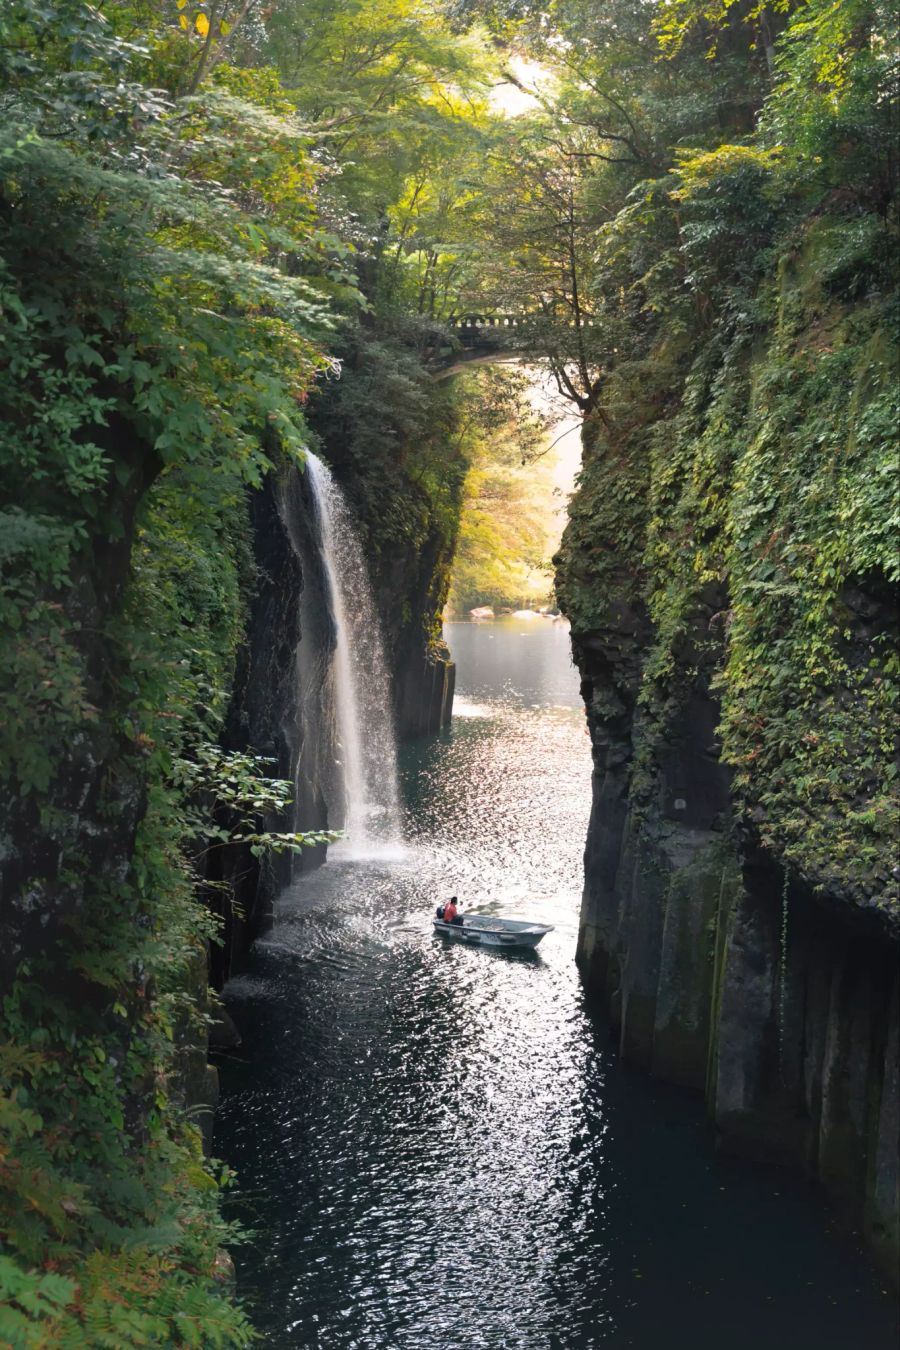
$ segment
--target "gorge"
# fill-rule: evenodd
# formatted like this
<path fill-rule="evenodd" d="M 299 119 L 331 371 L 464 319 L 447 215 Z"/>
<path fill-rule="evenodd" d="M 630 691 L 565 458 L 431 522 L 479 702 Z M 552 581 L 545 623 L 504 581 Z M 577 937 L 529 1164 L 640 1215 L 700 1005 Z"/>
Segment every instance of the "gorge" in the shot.
<path fill-rule="evenodd" d="M 891 1303 L 852 1242 L 837 1234 L 813 1194 L 786 1171 L 734 1161 L 716 1150 L 701 1110 L 687 1095 L 654 1083 L 622 1062 L 582 987 L 572 957 L 578 936 L 583 840 L 589 813 L 591 759 L 565 625 L 509 618 L 490 624 L 452 623 L 446 631 L 461 680 L 452 729 L 402 747 L 403 855 L 352 860 L 338 855 L 282 893 L 271 929 L 225 994 L 243 1043 L 218 1057 L 223 1089 L 214 1145 L 241 1177 L 228 1209 L 253 1235 L 236 1253 L 239 1287 L 268 1344 L 491 1350 L 544 1346 L 652 1346 L 683 1326 L 702 1350 L 720 1347 L 724 1324 L 734 1350 L 786 1345 L 799 1328 L 820 1347 L 890 1346 L 895 1331 Z M 486 913 L 510 913 L 556 925 L 535 954 L 520 957 L 443 945 L 429 930 L 433 902 L 452 893 Z"/>
<path fill-rule="evenodd" d="M 897 100 L 895 15 L 878 0 L 775 3 L 481 0 L 195 0 L 14 0 L 0 15 L 0 1341 L 15 1346 L 246 1345 L 523 1350 L 656 1345 L 672 1333 L 695 1345 L 893 1344 L 900 1222 L 898 993 Z M 521 610 L 529 577 L 548 578 L 549 424 L 578 419 L 583 463 L 553 566 L 557 615 L 444 625 L 445 602 Z M 443 947 L 429 933 L 432 907 L 450 888 L 487 911 L 551 915 L 556 929 L 531 963 Z M 529 390 L 535 369 L 554 391 L 550 416 Z"/>

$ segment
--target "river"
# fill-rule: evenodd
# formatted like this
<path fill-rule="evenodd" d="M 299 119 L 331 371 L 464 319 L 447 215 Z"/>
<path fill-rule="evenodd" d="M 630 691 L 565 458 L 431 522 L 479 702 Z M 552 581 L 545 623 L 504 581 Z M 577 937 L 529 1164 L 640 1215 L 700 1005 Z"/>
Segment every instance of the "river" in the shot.
<path fill-rule="evenodd" d="M 227 1003 L 245 1038 L 237 1051 L 220 1059 L 223 1092 L 215 1149 L 240 1175 L 228 1209 L 251 1235 L 236 1251 L 240 1292 L 268 1345 L 290 1350 L 824 1350 L 894 1350 L 895 1306 L 851 1240 L 838 1233 L 817 1195 L 790 1175 L 718 1154 L 700 1102 L 621 1065 L 585 999 L 573 961 L 590 793 L 590 755 L 565 626 L 542 620 L 449 625 L 448 638 L 458 664 L 459 691 L 452 730 L 402 751 L 405 847 L 365 860 L 332 858 L 283 897 L 273 931 L 257 945 L 249 970 L 228 986 Z M 525 956 L 448 945 L 431 931 L 432 908 L 453 892 L 469 907 L 553 923 L 537 953 Z"/>

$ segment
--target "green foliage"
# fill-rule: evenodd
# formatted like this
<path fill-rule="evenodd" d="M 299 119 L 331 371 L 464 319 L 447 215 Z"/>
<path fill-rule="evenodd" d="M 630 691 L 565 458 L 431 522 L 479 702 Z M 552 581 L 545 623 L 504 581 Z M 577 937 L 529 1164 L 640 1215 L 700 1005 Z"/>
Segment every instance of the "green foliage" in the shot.
<path fill-rule="evenodd" d="M 560 558 L 558 592 L 578 635 L 614 638 L 607 716 L 615 722 L 630 699 L 638 701 L 630 798 L 639 811 L 655 806 L 660 752 L 670 752 L 690 698 L 714 688 L 722 704 L 721 754 L 735 768 L 733 798 L 737 812 L 778 859 L 816 888 L 897 917 L 892 830 L 898 806 L 895 749 L 898 670 L 893 650 L 896 582 L 897 474 L 895 436 L 896 159 L 885 138 L 896 107 L 890 92 L 891 19 L 878 3 L 836 6 L 811 2 L 775 14 L 780 33 L 769 29 L 771 84 L 757 131 L 734 121 L 732 135 L 707 116 L 670 154 L 667 175 L 626 188 L 619 169 L 595 168 L 597 200 L 618 192 L 619 212 L 601 229 L 593 285 L 615 327 L 618 355 L 586 431 L 585 465 Z M 740 6 L 676 3 L 659 10 L 666 62 L 692 74 L 695 51 L 710 70 L 734 70 L 734 54 L 763 39 L 764 12 Z M 743 98 L 755 98 L 759 77 L 751 62 L 745 70 Z M 643 104 L 658 125 L 670 116 L 665 104 Z"/>
<path fill-rule="evenodd" d="M 287 781 L 263 776 L 262 767 L 275 761 L 246 753 L 223 751 L 218 745 L 200 744 L 194 748 L 191 758 L 176 759 L 171 778 L 183 801 L 187 829 L 205 838 L 207 852 L 210 848 L 246 844 L 255 857 L 267 852 L 298 852 L 304 847 L 336 841 L 341 835 L 331 831 L 295 832 L 259 830 L 259 818 L 268 815 L 283 816 L 292 801 L 292 785 Z M 220 820 L 224 814 L 229 824 L 210 824 L 210 818 Z"/>
<path fill-rule="evenodd" d="M 484 97 L 493 64 L 488 46 L 476 35 L 455 35 L 443 20 L 439 8 L 408 0 L 312 0 L 287 0 L 272 10 L 267 23 L 267 51 L 280 70 L 303 117 L 315 128 L 340 168 L 339 197 L 341 211 L 349 207 L 364 230 L 381 234 L 384 214 L 401 200 L 410 181 L 426 173 L 433 184 L 484 115 Z"/>
<path fill-rule="evenodd" d="M 774 92 L 764 113 L 763 130 L 769 142 L 783 144 L 809 189 L 821 193 L 840 191 L 866 208 L 885 215 L 895 191 L 897 168 L 896 127 L 896 51 L 899 24 L 896 7 L 881 0 L 846 0 L 838 5 L 826 0 L 808 0 L 792 9 L 786 31 L 777 51 Z"/>
<path fill-rule="evenodd" d="M 0 1015 L 0 1206 L 4 1215 L 0 1339 L 14 1346 L 245 1345 L 254 1337 L 241 1310 L 226 1300 L 216 1275 L 217 1250 L 236 1236 L 217 1213 L 217 1191 L 228 1177 L 203 1159 L 185 1072 L 186 1047 L 203 1044 L 206 949 L 217 931 L 196 890 L 208 848 L 291 849 L 321 840 L 279 828 L 291 791 L 253 758 L 216 751 L 254 578 L 247 551 L 247 494 L 279 455 L 299 463 L 306 434 L 302 406 L 317 372 L 329 366 L 320 346 L 336 301 L 353 302 L 345 249 L 319 227 L 315 203 L 317 174 L 288 102 L 273 99 L 271 79 L 218 64 L 217 85 L 186 99 L 181 34 L 145 5 L 116 6 L 111 20 L 76 0 L 20 1 L 0 14 L 0 566 L 0 761 L 10 898 L 4 917 L 4 999 Z"/>
<path fill-rule="evenodd" d="M 873 898 L 894 906 L 892 876 L 897 787 L 894 763 L 899 669 L 892 651 L 892 588 L 900 578 L 896 552 L 898 474 L 893 431 L 898 411 L 892 359 L 895 315 L 877 304 L 810 331 L 808 315 L 787 310 L 763 365 L 755 372 L 755 395 L 732 499 L 733 550 L 729 558 L 734 602 L 724 686 L 722 734 L 726 757 L 739 768 L 735 782 L 741 799 L 755 810 L 763 839 L 801 872 L 866 904 Z"/>
<path fill-rule="evenodd" d="M 528 445 L 509 441 L 510 418 L 523 419 L 514 380 L 433 380 L 428 364 L 454 315 L 493 306 L 527 315 L 521 337 L 585 417 L 585 466 L 561 555 L 559 591 L 579 634 L 604 637 L 631 623 L 635 651 L 612 650 L 609 716 L 640 700 L 632 800 L 651 801 L 659 752 L 694 691 L 717 683 L 737 808 L 782 862 L 832 893 L 886 908 L 896 776 L 890 736 L 899 670 L 885 617 L 897 575 L 892 352 L 896 193 L 894 16 L 880 0 L 762 6 L 700 0 L 421 5 L 412 0 L 286 2 L 264 12 L 242 3 L 128 1 L 100 10 L 79 0 L 11 0 L 0 11 L 0 783 L 7 819 L 1 864 L 11 879 L 0 965 L 8 976 L 0 1018 L 0 1339 L 14 1346 L 247 1345 L 253 1333 L 216 1281 L 216 1250 L 235 1235 L 217 1215 L 217 1192 L 228 1176 L 203 1160 L 184 1063 L 203 1042 L 206 949 L 217 930 L 197 891 L 209 850 L 284 851 L 327 839 L 281 829 L 291 790 L 257 756 L 217 748 L 256 579 L 248 550 L 247 495 L 277 463 L 302 464 L 308 398 L 324 374 L 311 418 L 358 511 L 378 578 L 404 593 L 401 622 L 435 644 L 464 498 L 463 561 L 501 596 L 512 559 L 539 553 Z M 488 98 L 508 56 L 479 25 L 545 63 L 534 113 L 505 125 Z"/>
<path fill-rule="evenodd" d="M 521 607 L 525 604 L 546 604 L 550 599 L 552 584 L 548 563 L 555 522 L 552 465 L 545 419 L 528 400 L 528 375 L 499 368 L 464 377 L 472 384 L 466 398 L 470 429 L 465 453 L 469 463 L 448 604 L 459 614 L 481 605 Z"/>

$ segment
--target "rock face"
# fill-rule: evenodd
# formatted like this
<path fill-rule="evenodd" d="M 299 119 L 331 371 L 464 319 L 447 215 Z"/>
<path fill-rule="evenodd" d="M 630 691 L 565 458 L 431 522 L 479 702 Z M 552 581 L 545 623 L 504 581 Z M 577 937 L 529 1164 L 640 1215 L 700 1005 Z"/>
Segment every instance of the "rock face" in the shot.
<path fill-rule="evenodd" d="M 451 719 L 455 672 L 442 638 L 442 613 L 447 599 L 468 463 L 460 449 L 461 413 L 449 383 L 435 381 L 417 348 L 388 326 L 367 322 L 341 336 L 341 379 L 324 383 L 310 409 L 310 419 L 326 459 L 359 525 L 360 542 L 369 566 L 374 599 L 380 616 L 386 657 L 391 669 L 396 731 L 401 740 L 436 732 Z"/>
<path fill-rule="evenodd" d="M 128 583 L 138 506 L 161 469 L 157 455 L 137 438 L 123 418 L 113 417 L 93 437 L 117 467 L 116 483 L 108 486 L 97 510 L 102 522 L 86 533 L 81 555 L 72 566 L 73 585 L 50 596 L 55 603 L 34 606 L 59 612 L 60 624 L 49 633 L 24 631 L 18 641 L 58 654 L 68 649 L 73 689 L 83 684 L 85 708 L 94 715 L 71 719 L 72 725 L 46 732 L 40 722 L 28 727 L 17 717 L 13 724 L 22 743 L 46 735 L 54 762 L 45 794 L 22 791 L 14 773 L 0 788 L 0 895 L 3 899 L 0 921 L 0 986 L 9 989 L 21 962 L 52 949 L 66 928 L 90 910 L 97 876 L 107 877 L 110 893 L 126 884 L 137 832 L 147 804 L 141 755 L 121 729 L 123 699 L 120 688 L 128 663 L 106 639 L 106 630 L 119 614 Z M 118 523 L 115 539 L 102 525 L 109 517 Z M 96 715 L 96 709 L 113 709 L 109 717 Z M 67 863 L 72 855 L 80 859 L 77 869 Z M 78 979 L 70 978 L 74 989 L 82 996 Z M 54 669 L 42 673 L 59 678 Z"/>
<path fill-rule="evenodd" d="M 364 521 L 364 539 L 368 540 L 373 594 L 381 620 L 385 654 L 391 672 L 395 728 L 400 741 L 435 733 L 450 723 L 455 686 L 455 668 L 449 651 L 440 636 L 442 611 L 447 597 L 454 542 L 437 519 L 429 519 L 423 526 L 424 538 L 417 541 L 396 539 L 374 552 L 370 546 L 376 538 L 370 521 Z M 341 479 L 342 467 L 339 461 L 334 472 Z M 353 486 L 345 480 L 348 490 Z"/>
<path fill-rule="evenodd" d="M 585 880 L 578 958 L 586 983 L 606 1009 L 622 1056 L 662 1077 L 704 1093 L 724 1145 L 802 1167 L 819 1178 L 848 1225 L 863 1233 L 885 1274 L 896 1281 L 898 1248 L 898 946 L 890 914 L 814 888 L 760 845 L 753 821 L 737 812 L 730 771 L 720 758 L 717 731 L 721 712 L 710 674 L 718 659 L 688 633 L 679 649 L 683 678 L 664 722 L 641 695 L 654 630 L 637 596 L 633 576 L 623 567 L 607 585 L 608 603 L 594 629 L 572 628 L 593 751 L 593 807 L 585 855 Z M 695 609 L 691 632 L 705 635 L 727 599 L 711 591 Z"/>
<path fill-rule="evenodd" d="M 418 662 L 414 659 L 399 673 L 396 700 L 396 722 L 399 739 L 405 740 L 420 736 L 433 734 L 451 723 L 456 671 L 448 649 L 423 652 Z"/>
<path fill-rule="evenodd" d="M 246 640 L 239 649 L 239 662 L 222 740 L 226 749 L 245 751 L 271 759 L 270 776 L 295 780 L 301 744 L 298 722 L 298 696 L 295 663 L 301 632 L 301 601 L 304 577 L 297 548 L 293 544 L 283 503 L 285 496 L 298 491 L 296 470 L 284 470 L 279 480 L 270 475 L 250 499 L 255 586 L 248 613 Z M 209 856 L 207 903 L 220 920 L 222 943 L 210 948 L 210 981 L 217 990 L 239 969 L 252 942 L 270 923 L 275 895 L 290 879 L 290 854 L 260 861 L 244 847 L 235 848 Z M 295 530 L 301 529 L 302 509 L 294 517 Z M 270 822 L 272 828 L 285 828 L 285 822 Z"/>
<path fill-rule="evenodd" d="M 782 242 L 778 268 L 759 272 L 752 328 L 731 290 L 721 312 L 693 315 L 691 341 L 666 328 L 606 373 L 602 407 L 584 421 L 582 470 L 557 564 L 557 595 L 570 623 L 594 755 L 593 799 L 578 957 L 586 981 L 607 1008 L 623 1055 L 657 1074 L 703 1092 L 725 1143 L 801 1166 L 820 1179 L 849 1223 L 864 1233 L 886 1272 L 896 1281 L 898 1250 L 898 958 L 896 701 L 898 696 L 896 546 L 886 547 L 895 505 L 895 363 L 888 361 L 894 281 L 849 289 L 830 282 L 823 261 L 847 222 L 818 212 Z"/>
<path fill-rule="evenodd" d="M 385 653 L 392 672 L 395 723 L 399 740 L 433 734 L 450 723 L 455 686 L 455 669 L 449 650 L 440 638 L 440 615 L 446 600 L 453 549 L 437 523 L 430 530 L 424 548 L 398 545 L 373 560 L 373 587 L 385 637 Z"/>

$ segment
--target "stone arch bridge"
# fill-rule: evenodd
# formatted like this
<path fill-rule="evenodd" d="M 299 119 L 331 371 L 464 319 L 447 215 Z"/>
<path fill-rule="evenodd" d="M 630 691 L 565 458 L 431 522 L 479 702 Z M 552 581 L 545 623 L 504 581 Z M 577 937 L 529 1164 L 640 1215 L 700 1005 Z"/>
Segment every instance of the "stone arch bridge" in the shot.
<path fill-rule="evenodd" d="M 540 313 L 521 312 L 515 313 L 473 313 L 460 316 L 446 325 L 453 343 L 435 347 L 428 363 L 436 378 L 443 379 L 468 365 L 520 361 L 539 357 L 539 349 L 534 330 L 535 321 L 542 317 Z M 593 326 L 592 320 L 584 320 L 585 326 Z"/>
<path fill-rule="evenodd" d="M 521 360 L 529 355 L 529 314 L 472 313 L 460 316 L 444 326 L 452 341 L 435 346 L 427 362 L 436 379 L 443 379 L 468 365 Z"/>

